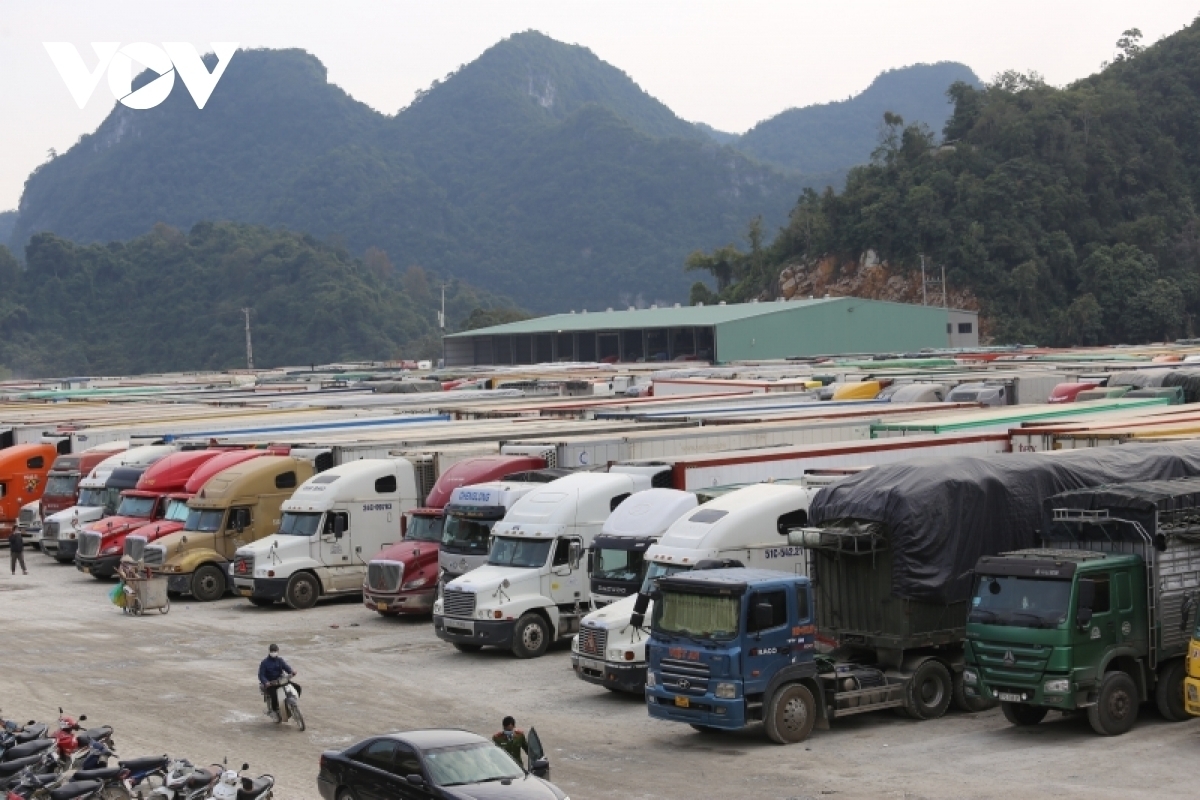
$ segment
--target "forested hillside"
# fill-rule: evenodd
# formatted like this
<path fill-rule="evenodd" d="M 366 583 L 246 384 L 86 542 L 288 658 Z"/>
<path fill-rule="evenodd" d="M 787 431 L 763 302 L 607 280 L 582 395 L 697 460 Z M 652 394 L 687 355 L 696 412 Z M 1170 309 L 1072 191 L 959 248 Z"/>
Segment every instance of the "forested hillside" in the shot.
<path fill-rule="evenodd" d="M 312 236 L 239 224 L 203 222 L 186 233 L 160 223 L 150 233 L 124 243 L 78 245 L 50 233 L 35 235 L 27 250 L 27 269 L 22 271 L 11 253 L 0 245 L 0 364 L 20 375 L 114 374 L 239 367 L 246 365 L 242 308 L 251 308 L 255 357 L 257 366 L 295 365 L 343 360 L 436 357 L 441 349 L 436 319 L 441 294 L 419 267 L 397 274 L 384 253 L 373 249 L 362 260 L 351 257 L 343 247 L 320 242 Z M 477 308 L 494 308 L 490 313 L 512 313 L 511 307 L 454 280 L 446 290 L 447 317 L 453 331 Z"/>
<path fill-rule="evenodd" d="M 981 89 L 960 83 L 953 87 L 954 112 L 943 133 L 949 145 L 939 147 L 936 132 L 890 115 L 871 164 L 852 170 L 843 194 L 807 192 L 791 212 L 789 223 L 768 243 L 760 224 L 749 248 L 728 247 L 692 255 L 690 267 L 714 274 L 722 299 L 778 293 L 781 268 L 801 274 L 833 259 L 852 268 L 869 249 L 894 268 L 917 269 L 922 252 L 935 270 L 945 265 L 951 287 L 968 287 L 978 297 L 995 341 L 1052 344 L 1141 342 L 1194 334 L 1200 307 L 1200 231 L 1195 214 L 1200 193 L 1200 26 L 1199 22 L 1143 50 L 1135 30 L 1118 41 L 1120 56 L 1099 73 L 1060 90 L 1034 76 L 1008 72 Z M 692 299 L 716 299 L 709 289 L 697 285 Z"/>

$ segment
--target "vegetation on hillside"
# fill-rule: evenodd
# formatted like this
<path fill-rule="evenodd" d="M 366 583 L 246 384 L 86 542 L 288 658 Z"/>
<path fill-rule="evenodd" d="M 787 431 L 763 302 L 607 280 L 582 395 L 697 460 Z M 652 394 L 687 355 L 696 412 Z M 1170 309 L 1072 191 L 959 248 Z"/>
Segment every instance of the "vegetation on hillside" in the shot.
<path fill-rule="evenodd" d="M 160 223 L 150 233 L 123 243 L 79 245 L 49 233 L 35 235 L 26 251 L 27 269 L 23 270 L 9 251 L 0 245 L 0 250 L 0 355 L 0 364 L 23 376 L 75 374 L 128 374 L 177 370 L 245 367 L 245 350 L 242 308 L 250 308 L 256 366 L 302 365 L 335 361 L 438 357 L 441 347 L 436 315 L 442 294 L 422 268 L 413 265 L 397 277 L 388 255 L 378 248 L 356 260 L 339 244 L 319 241 L 308 235 L 239 224 L 201 222 L 187 233 Z M 446 284 L 447 318 L 451 331 L 472 314 L 505 309 L 504 303 L 456 280 Z"/>
<path fill-rule="evenodd" d="M 1134 342 L 1193 335 L 1200 308 L 1200 230 L 1196 212 L 1200 191 L 1200 25 L 1199 21 L 1150 47 L 1141 48 L 1136 30 L 1123 35 L 1118 58 L 1098 73 L 1063 89 L 1051 87 L 1035 74 L 1004 73 L 980 89 L 959 82 L 949 91 L 955 109 L 944 130 L 944 146 L 930 129 L 888 113 L 872 163 L 852 170 L 844 193 L 806 191 L 773 241 L 763 243 L 760 224 L 748 250 L 732 246 L 693 254 L 688 266 L 714 275 L 717 293 L 702 284 L 693 288 L 693 301 L 742 298 L 775 292 L 780 270 L 785 265 L 807 265 L 831 254 L 849 262 L 870 248 L 892 264 L 916 269 L 921 253 L 934 265 L 946 265 L 950 285 L 970 287 L 979 298 L 995 341 L 1065 345 Z"/>

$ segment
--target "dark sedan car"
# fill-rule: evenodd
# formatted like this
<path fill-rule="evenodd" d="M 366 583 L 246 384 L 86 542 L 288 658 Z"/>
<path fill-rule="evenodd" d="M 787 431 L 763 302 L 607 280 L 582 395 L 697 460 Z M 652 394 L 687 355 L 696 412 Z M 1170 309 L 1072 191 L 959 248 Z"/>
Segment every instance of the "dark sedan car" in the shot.
<path fill-rule="evenodd" d="M 525 772 L 507 753 L 485 738 L 463 730 L 429 729 L 382 735 L 366 739 L 342 751 L 326 751 L 320 758 L 318 788 L 324 800 L 430 800 L 436 798 L 451 800 L 569 800 L 566 794 L 534 773 L 548 774 L 548 765 L 535 732 L 531 729 L 528 736 L 532 772 Z"/>

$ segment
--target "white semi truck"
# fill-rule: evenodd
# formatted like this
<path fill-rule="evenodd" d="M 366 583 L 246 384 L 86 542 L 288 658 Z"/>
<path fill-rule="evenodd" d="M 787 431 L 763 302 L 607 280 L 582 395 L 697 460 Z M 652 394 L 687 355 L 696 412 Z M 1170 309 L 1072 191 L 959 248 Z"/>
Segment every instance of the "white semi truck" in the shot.
<path fill-rule="evenodd" d="M 592 545 L 590 585 L 593 608 L 599 608 L 638 592 L 645 574 L 647 563 L 645 559 L 646 552 L 676 520 L 697 507 L 698 499 L 695 493 L 669 489 L 654 488 L 634 495 L 620 505 L 607 519 Z"/>
<path fill-rule="evenodd" d="M 488 645 L 510 650 L 521 659 L 542 656 L 551 643 L 577 633 L 581 619 L 590 610 L 590 590 L 584 554 L 611 513 L 633 493 L 651 488 L 649 478 L 639 475 L 580 472 L 537 487 L 515 503 L 503 519 L 494 526 L 487 564 L 445 584 L 440 598 L 435 602 L 433 614 L 435 634 L 461 651 L 472 652 Z"/>
<path fill-rule="evenodd" d="M 788 529 L 807 523 L 807 510 L 818 488 L 766 483 L 748 486 L 716 498 L 675 521 L 646 552 L 647 569 L 640 592 L 586 615 L 572 645 L 572 667 L 580 679 L 617 691 L 641 693 L 645 683 L 647 631 L 630 621 L 639 602 L 645 604 L 653 581 L 662 576 L 706 566 L 719 566 L 737 562 L 744 566 L 766 568 L 803 574 L 806 568 L 803 548 L 788 545 Z M 642 612 L 647 620 L 650 613 L 648 605 Z"/>
<path fill-rule="evenodd" d="M 378 551 L 402 539 L 404 514 L 421 504 L 413 465 L 407 458 L 367 459 L 343 464 L 307 479 L 284 504 L 278 532 L 237 549 L 230 568 L 235 591 L 260 606 L 284 599 L 291 608 L 311 608 L 319 599 L 361 593 L 368 563 Z"/>

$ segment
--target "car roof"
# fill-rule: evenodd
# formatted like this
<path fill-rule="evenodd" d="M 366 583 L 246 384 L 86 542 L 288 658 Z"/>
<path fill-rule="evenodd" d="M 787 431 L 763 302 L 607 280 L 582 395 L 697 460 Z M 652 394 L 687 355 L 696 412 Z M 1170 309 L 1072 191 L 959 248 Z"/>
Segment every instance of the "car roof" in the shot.
<path fill-rule="evenodd" d="M 459 729 L 423 729 L 418 730 L 390 733 L 385 736 L 405 742 L 419 749 L 423 750 L 474 744 L 489 744 L 488 740 L 474 733 Z"/>

